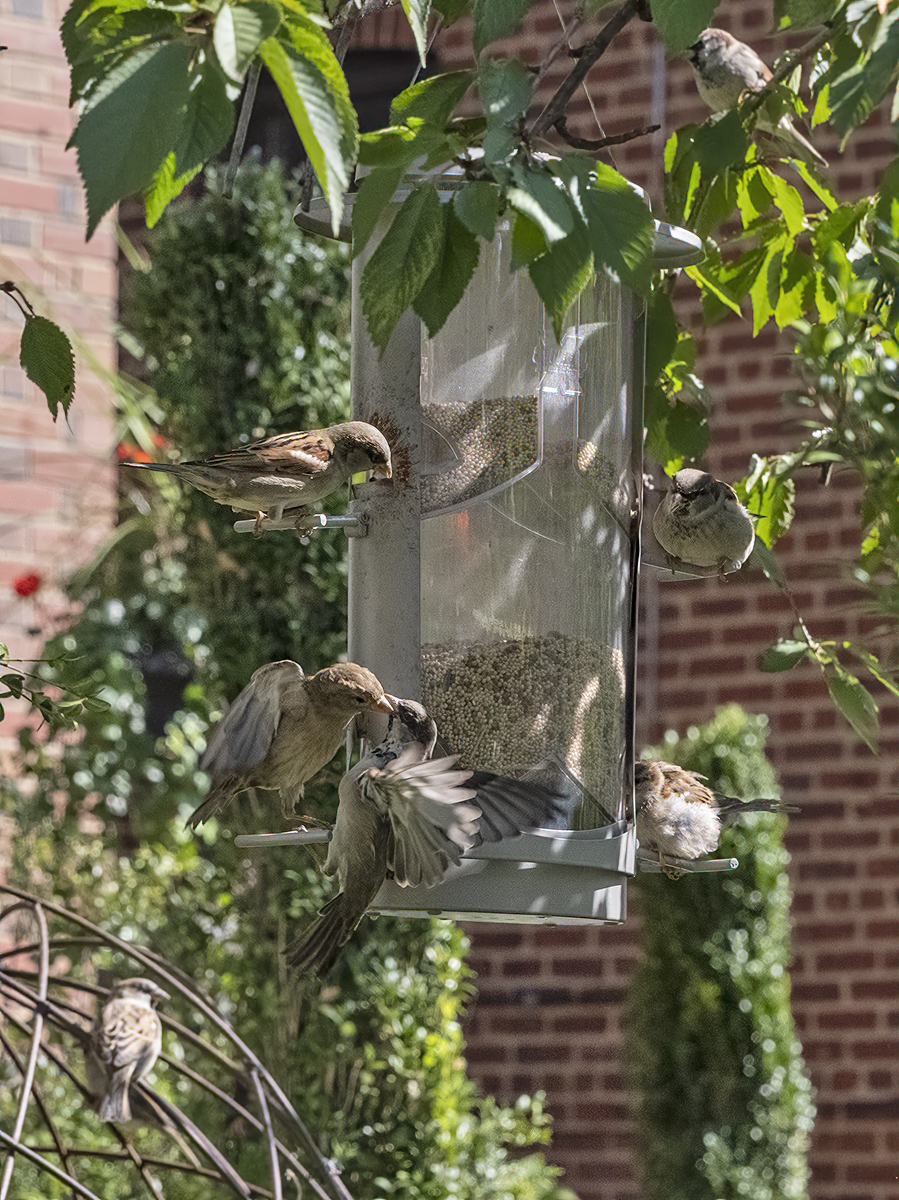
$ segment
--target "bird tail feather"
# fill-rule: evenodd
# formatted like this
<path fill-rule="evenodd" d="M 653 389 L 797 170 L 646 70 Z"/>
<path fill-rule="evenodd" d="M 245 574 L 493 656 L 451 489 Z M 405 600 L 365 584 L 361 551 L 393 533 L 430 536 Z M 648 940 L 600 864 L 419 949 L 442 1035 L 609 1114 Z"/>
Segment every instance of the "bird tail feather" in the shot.
<path fill-rule="evenodd" d="M 107 1121 L 126 1122 L 131 1119 L 131 1114 L 128 1091 L 129 1078 L 121 1075 L 114 1075 L 110 1081 L 109 1087 L 102 1099 L 98 1112 L 100 1120 Z"/>
<path fill-rule="evenodd" d="M 335 963 L 341 949 L 349 939 L 361 919 L 361 913 L 358 917 L 346 912 L 344 904 L 344 894 L 341 892 L 321 908 L 317 918 L 302 935 L 289 944 L 284 952 L 289 965 L 302 973 L 313 973 L 322 977 L 326 975 Z"/>
<path fill-rule="evenodd" d="M 719 817 L 724 824 L 728 824 L 740 819 L 745 813 L 759 811 L 763 811 L 784 814 L 794 814 L 800 811 L 798 806 L 783 803 L 775 799 L 767 798 L 755 799 L 746 801 L 731 797 L 717 797 L 718 802 L 717 811 Z"/>

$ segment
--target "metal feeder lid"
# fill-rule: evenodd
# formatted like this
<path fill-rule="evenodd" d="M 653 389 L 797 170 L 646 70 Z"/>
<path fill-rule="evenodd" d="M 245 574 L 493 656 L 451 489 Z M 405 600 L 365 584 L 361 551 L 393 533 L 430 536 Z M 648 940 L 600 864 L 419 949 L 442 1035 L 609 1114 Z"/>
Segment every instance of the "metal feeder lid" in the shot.
<path fill-rule="evenodd" d="M 653 253 L 654 265 L 660 269 L 690 266 L 701 261 L 704 256 L 702 240 L 690 231 L 653 219 L 654 237 Z M 334 239 L 329 205 L 317 186 L 307 211 L 299 204 L 293 212 L 293 220 L 303 231 Z M 461 169 L 457 168 L 452 171 L 414 172 L 417 183 L 429 179 L 437 185 L 439 190 L 449 193 L 463 181 Z M 351 242 L 351 215 L 356 193 L 349 193 L 344 196 L 343 211 L 336 240 Z M 649 207 L 649 198 L 645 190 L 634 184 L 630 185 Z M 357 172 L 357 179 L 368 173 L 368 168 L 362 167 Z M 538 158 L 549 158 L 549 155 L 537 155 Z M 404 194 L 401 186 L 398 194 Z"/>

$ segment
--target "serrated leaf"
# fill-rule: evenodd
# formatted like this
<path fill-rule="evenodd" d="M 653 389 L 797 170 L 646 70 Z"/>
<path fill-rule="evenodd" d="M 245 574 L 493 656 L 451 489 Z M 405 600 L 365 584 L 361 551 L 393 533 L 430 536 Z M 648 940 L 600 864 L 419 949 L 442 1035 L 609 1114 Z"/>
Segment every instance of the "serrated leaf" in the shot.
<path fill-rule="evenodd" d="M 513 217 L 511 237 L 511 253 L 510 270 L 514 271 L 529 265 L 547 251 L 547 245 L 543 232 L 537 224 L 524 214 L 517 212 Z"/>
<path fill-rule="evenodd" d="M 488 241 L 493 239 L 502 201 L 500 189 L 494 184 L 484 181 L 473 181 L 465 184 L 454 193 L 453 206 L 456 216 L 469 231 Z"/>
<path fill-rule="evenodd" d="M 590 243 L 597 271 L 604 269 L 640 295 L 648 295 L 652 275 L 653 225 L 650 213 L 646 205 L 617 172 L 600 164 L 593 185 L 581 191 L 581 200 L 590 238 Z"/>
<path fill-rule="evenodd" d="M 370 239 L 385 208 L 393 197 L 399 184 L 405 173 L 404 166 L 377 168 L 361 179 L 352 207 L 352 253 L 354 258 L 362 252 Z"/>
<path fill-rule="evenodd" d="M 781 672 L 791 669 L 810 655 L 810 647 L 807 642 L 795 640 L 781 639 L 773 646 L 765 650 L 760 657 L 758 664 L 762 671 L 772 673 Z"/>
<path fill-rule="evenodd" d="M 486 121 L 486 129 L 483 142 L 484 160 L 487 165 L 506 162 L 517 149 L 520 141 L 518 126 L 531 101 L 531 77 L 523 63 L 512 59 L 480 63 L 478 73 L 478 89 Z"/>
<path fill-rule="evenodd" d="M 827 673 L 825 677 L 830 694 L 838 710 L 856 733 L 874 753 L 878 752 L 879 721 L 877 705 L 871 695 L 855 676 L 841 669 L 838 674 Z"/>
<path fill-rule="evenodd" d="M 842 0 L 774 0 L 774 17 L 778 29 L 790 28 L 794 30 L 799 30 L 823 24 L 830 20 L 842 5 Z"/>
<path fill-rule="evenodd" d="M 726 307 L 737 315 L 742 317 L 742 312 L 739 302 L 721 282 L 702 264 L 685 268 L 685 273 L 695 282 L 702 292 L 708 290 Z"/>
<path fill-rule="evenodd" d="M 670 296 L 665 289 L 658 287 L 653 292 L 647 307 L 645 373 L 646 387 L 652 387 L 664 371 L 676 349 L 678 342 L 678 325 Z"/>
<path fill-rule="evenodd" d="M 761 539 L 769 548 L 790 529 L 795 513 L 795 483 L 788 474 L 779 474 L 775 467 L 771 467 L 765 459 L 755 459 L 755 470 L 745 479 L 735 482 L 733 486 L 740 500 L 751 514 L 757 518 L 755 527 L 757 540 Z"/>
<path fill-rule="evenodd" d="M 472 13 L 474 25 L 474 46 L 476 54 L 480 54 L 487 45 L 511 33 L 521 23 L 530 6 L 530 0 L 472 0 Z"/>
<path fill-rule="evenodd" d="M 451 206 L 443 205 L 446 215 L 443 244 L 438 261 L 413 302 L 413 308 L 424 323 L 431 338 L 441 329 L 452 311 L 460 301 L 477 267 L 480 251 L 480 242 L 456 216 Z"/>
<path fill-rule="evenodd" d="M 350 100 L 346 79 L 324 32 L 311 22 L 293 18 L 290 28 L 291 44 L 270 37 L 261 44 L 259 52 L 281 93 L 329 205 L 335 235 L 343 212 L 343 193 L 347 188 L 358 147 L 358 127 L 354 108 Z"/>
<path fill-rule="evenodd" d="M 882 23 L 868 53 L 841 73 L 828 77 L 828 94 L 832 122 L 839 132 L 845 135 L 868 118 L 896 77 L 899 66 L 899 14 L 894 11 L 883 17 Z"/>
<path fill-rule="evenodd" d="M 658 386 L 646 390 L 644 420 L 647 430 L 645 447 L 648 454 L 664 467 L 668 474 L 675 473 L 686 460 L 692 461 L 700 459 L 708 447 L 710 436 L 707 418 L 698 408 L 683 401 L 669 398 L 662 387 Z"/>
<path fill-rule="evenodd" d="M 738 112 L 735 108 L 720 118 L 702 126 L 696 132 L 693 141 L 695 156 L 701 167 L 704 175 L 716 174 L 728 167 L 743 162 L 749 143 L 749 139 Z"/>
<path fill-rule="evenodd" d="M 274 34 L 280 25 L 280 15 L 275 7 L 261 0 L 243 0 L 235 5 L 224 3 L 217 11 L 213 33 L 213 45 L 220 64 L 227 76 L 236 82 L 240 82 L 263 41 Z"/>
<path fill-rule="evenodd" d="M 552 243 L 546 252 L 529 265 L 529 275 L 551 320 L 557 341 L 560 337 L 564 317 L 570 306 L 593 277 L 593 260 L 588 233 L 584 225 L 579 222 L 567 236 Z"/>
<path fill-rule="evenodd" d="M 41 316 L 28 316 L 23 330 L 20 345 L 20 364 L 26 375 L 45 394 L 51 414 L 56 420 L 60 404 L 65 415 L 68 411 L 74 394 L 75 380 L 75 369 L 74 356 L 70 340 L 60 327 L 48 319 Z"/>
<path fill-rule="evenodd" d="M 139 51 L 125 60 L 105 79 L 90 108 L 84 111 L 68 144 L 76 148 L 87 201 L 87 238 L 91 237 L 103 215 L 119 200 L 144 188 L 177 141 L 189 92 L 192 49 L 183 42 L 166 42 Z"/>
<path fill-rule="evenodd" d="M 402 6 L 413 34 L 421 65 L 425 67 L 427 50 L 427 27 L 430 10 L 430 0 L 401 0 Z"/>
<path fill-rule="evenodd" d="M 433 76 L 412 85 L 400 93 L 391 104 L 390 117 L 392 125 L 401 125 L 413 117 L 433 125 L 443 128 L 473 81 L 474 75 L 469 71 L 456 71 Z"/>
<path fill-rule="evenodd" d="M 396 323 L 421 290 L 425 282 L 437 266 L 443 245 L 444 222 L 447 210 L 441 203 L 433 185 L 427 184 L 414 189 L 398 210 L 391 225 L 364 268 L 361 284 L 362 307 L 366 317 L 372 340 L 381 350 L 385 348 Z"/>
<path fill-rule="evenodd" d="M 699 34 L 712 23 L 712 18 L 719 0 L 652 0 L 651 9 L 653 22 L 669 56 L 679 54 L 698 39 Z"/>
<path fill-rule="evenodd" d="M 514 184 L 506 189 L 506 198 L 511 207 L 527 216 L 540 227 L 548 245 L 561 239 L 574 230 L 576 213 L 570 198 L 547 170 L 533 169 L 522 164 L 516 164 L 513 170 Z"/>

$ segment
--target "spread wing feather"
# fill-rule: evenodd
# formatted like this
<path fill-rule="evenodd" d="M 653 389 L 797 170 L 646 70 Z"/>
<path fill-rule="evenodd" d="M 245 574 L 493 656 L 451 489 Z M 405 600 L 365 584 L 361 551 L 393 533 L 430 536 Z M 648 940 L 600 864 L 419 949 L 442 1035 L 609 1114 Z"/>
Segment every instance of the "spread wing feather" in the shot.
<path fill-rule="evenodd" d="M 290 660 L 281 660 L 258 669 L 216 726 L 200 762 L 201 769 L 214 776 L 232 773 L 241 774 L 258 765 L 268 753 L 280 722 L 282 693 L 285 687 L 299 683 L 305 677 L 301 667 Z"/>
<path fill-rule="evenodd" d="M 520 781 L 479 770 L 471 775 L 468 785 L 476 790 L 475 801 L 482 813 L 478 826 L 479 842 L 496 843 L 504 838 L 517 836 L 525 830 L 554 825 L 564 813 L 566 798 L 563 793 L 535 782 Z"/>

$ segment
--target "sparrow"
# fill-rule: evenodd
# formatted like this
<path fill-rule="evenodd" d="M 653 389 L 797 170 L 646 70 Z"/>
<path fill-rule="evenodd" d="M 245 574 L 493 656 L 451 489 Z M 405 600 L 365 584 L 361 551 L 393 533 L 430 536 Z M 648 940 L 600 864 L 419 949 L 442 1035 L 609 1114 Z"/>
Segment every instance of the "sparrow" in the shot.
<path fill-rule="evenodd" d="M 688 49 L 688 57 L 694 69 L 698 93 L 715 114 L 735 108 L 746 93 L 759 93 L 772 77 L 772 72 L 750 46 L 720 28 L 706 28 Z M 774 127 L 761 111 L 757 116 L 756 128 L 770 135 L 776 145 L 786 156 L 814 162 L 823 167 L 828 165 L 826 160 L 797 129 L 789 117 L 785 114 Z"/>
<path fill-rule="evenodd" d="M 144 1078 L 152 1068 L 161 1050 L 163 1028 L 154 1007 L 158 1001 L 170 998 L 164 990 L 146 978 L 136 977 L 117 982 L 93 1026 L 86 1062 L 89 1090 L 100 1097 L 97 1113 L 101 1120 L 126 1122 L 132 1118 L 128 1087 Z"/>
<path fill-rule="evenodd" d="M 377 428 L 365 422 L 351 421 L 312 431 L 284 433 L 216 455 L 209 459 L 175 464 L 123 462 L 123 466 L 173 474 L 221 504 L 228 505 L 236 512 L 248 511 L 256 515 L 255 534 L 259 534 L 265 517 L 280 521 L 285 515 L 303 517 L 309 506 L 320 501 L 357 473 L 370 470 L 375 479 L 392 479 L 391 451 L 385 437 Z"/>
<path fill-rule="evenodd" d="M 654 513 L 652 527 L 656 540 L 669 559 L 700 567 L 717 567 L 722 576 L 727 569 L 735 570 L 746 561 L 754 545 L 755 535 L 752 518 L 729 485 L 715 479 L 708 473 L 692 468 L 684 468 L 671 477 L 671 485 Z"/>
<path fill-rule="evenodd" d="M 325 976 L 388 876 L 402 887 L 433 886 L 471 849 L 485 841 L 494 842 L 558 817 L 564 796 L 540 785 L 456 768 L 456 756 L 431 759 L 437 738 L 437 726 L 417 702 L 390 697 L 396 708 L 381 742 L 373 746 L 341 780 L 336 820 L 323 869 L 326 875 L 337 876 L 340 892 L 322 908 L 313 924 L 284 951 L 292 967 Z M 368 714 L 356 724 L 364 730 Z M 377 717 L 367 728 L 378 728 Z"/>
<path fill-rule="evenodd" d="M 281 791 L 284 815 L 289 815 L 295 798 L 302 797 L 304 784 L 334 758 L 350 720 L 365 710 L 392 712 L 392 705 L 378 679 L 367 669 L 353 663 L 337 663 L 307 677 L 300 665 L 288 659 L 260 666 L 216 726 L 200 761 L 200 768 L 212 777 L 210 792 L 186 823 L 192 829 L 223 809 L 239 792 L 254 787 Z"/>
<path fill-rule="evenodd" d="M 758 799 L 745 801 L 715 793 L 701 781 L 706 777 L 664 761 L 638 760 L 634 772 L 637 833 L 642 847 L 658 852 L 661 869 L 671 878 L 682 873 L 664 861 L 665 854 L 689 861 L 717 850 L 722 826 L 739 819 L 747 812 L 758 811 L 789 813 L 799 810 L 774 799 Z"/>

